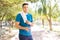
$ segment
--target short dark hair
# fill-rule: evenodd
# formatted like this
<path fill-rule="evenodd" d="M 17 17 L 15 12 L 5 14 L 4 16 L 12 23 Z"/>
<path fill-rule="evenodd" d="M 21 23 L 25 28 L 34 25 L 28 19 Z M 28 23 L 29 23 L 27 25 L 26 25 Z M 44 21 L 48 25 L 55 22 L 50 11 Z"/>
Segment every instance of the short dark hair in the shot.
<path fill-rule="evenodd" d="M 23 2 L 22 7 L 24 7 L 24 5 L 28 5 L 28 3 L 24 3 Z"/>

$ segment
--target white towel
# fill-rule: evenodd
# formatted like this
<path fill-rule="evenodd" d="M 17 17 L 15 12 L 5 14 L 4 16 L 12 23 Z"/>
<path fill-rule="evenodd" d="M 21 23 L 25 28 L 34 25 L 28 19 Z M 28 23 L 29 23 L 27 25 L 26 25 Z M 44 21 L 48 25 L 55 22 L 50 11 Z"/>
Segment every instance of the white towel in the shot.
<path fill-rule="evenodd" d="M 24 21 L 25 24 L 27 20 L 26 14 L 28 13 L 21 12 L 21 15 Z"/>

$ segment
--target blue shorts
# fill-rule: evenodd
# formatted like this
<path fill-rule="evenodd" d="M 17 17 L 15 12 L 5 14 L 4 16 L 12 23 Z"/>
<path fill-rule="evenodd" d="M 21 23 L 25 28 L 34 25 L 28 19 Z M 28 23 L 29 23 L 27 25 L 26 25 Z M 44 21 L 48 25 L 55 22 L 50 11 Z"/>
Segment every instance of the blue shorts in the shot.
<path fill-rule="evenodd" d="M 19 33 L 19 40 L 33 40 L 32 37 L 33 36 L 28 36 L 20 35 Z"/>

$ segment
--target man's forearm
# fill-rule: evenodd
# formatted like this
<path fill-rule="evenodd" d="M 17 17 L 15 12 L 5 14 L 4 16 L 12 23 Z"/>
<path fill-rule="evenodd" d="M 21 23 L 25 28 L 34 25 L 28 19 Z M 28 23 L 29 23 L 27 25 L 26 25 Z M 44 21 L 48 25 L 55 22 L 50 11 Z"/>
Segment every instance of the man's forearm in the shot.
<path fill-rule="evenodd" d="M 26 23 L 30 25 L 31 26 L 33 26 L 33 22 L 26 21 Z"/>
<path fill-rule="evenodd" d="M 19 22 L 16 22 L 15 25 L 16 28 L 24 30 L 29 30 L 29 28 L 28 27 L 24 27 L 19 25 Z"/>
<path fill-rule="evenodd" d="M 18 25 L 18 29 L 22 29 L 25 30 L 25 27 L 19 26 Z"/>
<path fill-rule="evenodd" d="M 24 30 L 29 31 L 29 28 L 28 27 L 24 27 L 20 26 L 17 28 Z"/>
<path fill-rule="evenodd" d="M 19 29 L 21 29 L 25 30 L 25 27 L 19 26 Z"/>

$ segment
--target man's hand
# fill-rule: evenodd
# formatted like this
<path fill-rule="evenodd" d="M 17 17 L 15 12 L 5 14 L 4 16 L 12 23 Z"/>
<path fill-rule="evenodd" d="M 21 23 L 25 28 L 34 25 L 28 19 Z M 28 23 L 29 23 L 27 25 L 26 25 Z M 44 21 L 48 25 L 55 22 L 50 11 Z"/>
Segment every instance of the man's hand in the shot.
<path fill-rule="evenodd" d="M 28 31 L 31 30 L 27 27 L 25 27 L 24 30 Z"/>
<path fill-rule="evenodd" d="M 27 19 L 26 23 L 32 26 L 32 22 L 29 22 Z"/>

